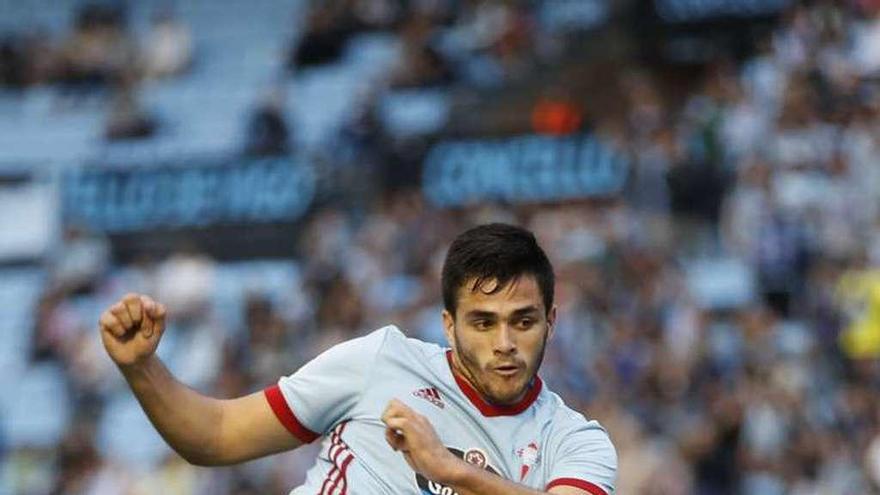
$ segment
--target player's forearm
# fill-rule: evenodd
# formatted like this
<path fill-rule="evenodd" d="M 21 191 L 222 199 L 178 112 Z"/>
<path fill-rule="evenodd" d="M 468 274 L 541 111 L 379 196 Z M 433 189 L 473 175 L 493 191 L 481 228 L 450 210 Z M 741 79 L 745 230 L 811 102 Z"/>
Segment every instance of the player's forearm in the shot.
<path fill-rule="evenodd" d="M 457 466 L 453 471 L 452 477 L 447 483 L 460 495 L 537 495 L 547 493 L 532 489 L 505 479 L 462 461 L 458 461 Z"/>
<path fill-rule="evenodd" d="M 201 465 L 224 463 L 220 456 L 220 436 L 223 413 L 223 409 L 221 401 L 198 393 L 178 381 L 157 357 L 153 356 L 142 363 L 126 367 L 120 367 L 121 371 L 151 422 L 169 445 L 190 463 Z"/>

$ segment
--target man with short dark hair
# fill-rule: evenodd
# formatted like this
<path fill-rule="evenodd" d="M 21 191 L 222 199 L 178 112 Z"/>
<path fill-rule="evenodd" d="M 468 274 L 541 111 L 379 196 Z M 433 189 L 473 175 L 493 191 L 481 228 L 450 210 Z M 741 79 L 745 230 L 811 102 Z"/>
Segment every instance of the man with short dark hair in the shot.
<path fill-rule="evenodd" d="M 551 264 L 531 233 L 514 225 L 490 224 L 467 230 L 452 242 L 443 269 L 443 324 L 451 350 L 406 337 L 392 325 L 331 348 L 265 391 L 226 401 L 203 396 L 176 381 L 154 354 L 164 328 L 165 308 L 148 297 L 130 294 L 102 314 L 100 324 L 104 346 L 123 374 L 152 422 L 168 443 L 189 462 L 202 465 L 232 464 L 290 449 L 323 437 L 322 450 L 305 483 L 291 494 L 535 494 L 606 495 L 613 493 L 617 466 L 616 453 L 604 428 L 566 407 L 561 399 L 545 388 L 537 374 L 557 314 L 553 301 L 554 276 Z"/>

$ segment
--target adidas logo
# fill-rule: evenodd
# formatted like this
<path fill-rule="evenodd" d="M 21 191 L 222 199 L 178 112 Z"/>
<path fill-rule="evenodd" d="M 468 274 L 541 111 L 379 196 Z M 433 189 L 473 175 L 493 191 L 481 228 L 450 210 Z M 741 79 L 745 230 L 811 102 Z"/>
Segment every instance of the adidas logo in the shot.
<path fill-rule="evenodd" d="M 426 400 L 430 402 L 441 409 L 445 408 L 445 404 L 442 399 L 440 395 L 438 390 L 434 387 L 430 387 L 417 390 L 413 392 L 413 396 L 419 397 Z"/>

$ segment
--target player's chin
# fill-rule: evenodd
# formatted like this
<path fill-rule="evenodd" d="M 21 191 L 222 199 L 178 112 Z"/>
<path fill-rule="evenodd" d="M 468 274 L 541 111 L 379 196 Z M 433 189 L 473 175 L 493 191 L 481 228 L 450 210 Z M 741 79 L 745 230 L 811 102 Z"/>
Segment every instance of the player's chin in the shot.
<path fill-rule="evenodd" d="M 514 404 L 523 396 L 526 387 L 524 383 L 518 383 L 514 384 L 510 383 L 498 384 L 492 391 L 491 401 L 498 405 L 510 405 Z"/>

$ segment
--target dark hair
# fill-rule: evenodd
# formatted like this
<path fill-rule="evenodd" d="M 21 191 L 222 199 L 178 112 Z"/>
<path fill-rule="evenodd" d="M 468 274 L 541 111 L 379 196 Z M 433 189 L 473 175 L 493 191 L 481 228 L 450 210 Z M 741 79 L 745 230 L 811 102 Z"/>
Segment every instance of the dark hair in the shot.
<path fill-rule="evenodd" d="M 550 261 L 538 243 L 533 233 L 521 227 L 499 223 L 476 226 L 460 234 L 451 244 L 444 263 L 442 273 L 442 292 L 445 309 L 454 315 L 456 310 L 458 291 L 469 280 L 476 280 L 471 290 L 475 290 L 485 281 L 493 279 L 498 281 L 497 291 L 506 286 L 511 281 L 525 274 L 534 276 L 540 290 L 545 308 L 548 313 L 553 305 L 555 277 Z"/>

